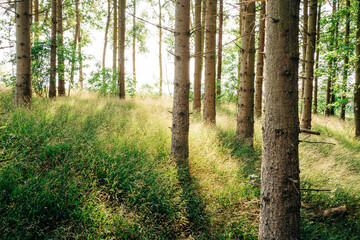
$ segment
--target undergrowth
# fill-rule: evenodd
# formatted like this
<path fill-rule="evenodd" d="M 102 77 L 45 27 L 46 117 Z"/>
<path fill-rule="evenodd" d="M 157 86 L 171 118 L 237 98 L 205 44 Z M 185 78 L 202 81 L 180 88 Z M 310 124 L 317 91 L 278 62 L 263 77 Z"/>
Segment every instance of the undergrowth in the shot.
<path fill-rule="evenodd" d="M 13 107 L 13 94 L 7 90 L 1 90 L 0 95 L 0 125 L 0 159 L 5 161 L 0 162 L 0 239 L 257 239 L 259 216 L 259 188 L 249 182 L 260 183 L 261 121 L 256 121 L 254 149 L 235 140 L 236 108 L 231 105 L 221 107 L 217 120 L 218 129 L 201 124 L 201 117 L 196 114 L 191 116 L 189 162 L 177 167 L 169 158 L 171 132 L 168 128 L 171 124 L 171 99 L 134 99 L 121 101 L 116 98 L 99 97 L 93 94 L 84 93 L 51 101 L 35 97 L 32 110 Z M 353 140 L 340 130 L 326 131 L 320 120 L 316 120 L 315 128 L 322 132 L 321 141 L 333 141 L 336 145 L 301 143 L 300 150 L 303 188 L 330 188 L 332 192 L 302 192 L 302 239 L 359 239 L 359 193 L 358 142 Z M 346 204 L 348 212 L 339 216 L 325 217 L 318 215 L 324 210 Z M 319 141 L 316 137 L 300 136 L 304 138 Z"/>

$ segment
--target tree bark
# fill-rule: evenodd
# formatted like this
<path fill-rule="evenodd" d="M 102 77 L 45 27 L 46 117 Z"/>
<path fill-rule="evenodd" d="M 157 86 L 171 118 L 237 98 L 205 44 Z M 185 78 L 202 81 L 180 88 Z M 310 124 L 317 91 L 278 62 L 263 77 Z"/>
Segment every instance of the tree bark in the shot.
<path fill-rule="evenodd" d="M 79 8 L 77 12 L 76 11 L 76 15 L 77 23 L 79 28 L 78 37 L 78 50 L 79 68 L 79 80 L 80 88 L 83 89 L 83 67 L 82 50 L 82 43 L 81 26 L 81 14 Z M 80 4 L 80 0 L 79 0 L 79 4 Z"/>
<path fill-rule="evenodd" d="M 133 74 L 133 85 L 135 92 L 136 90 L 136 55 L 136 32 L 137 34 L 136 21 L 135 17 L 136 15 L 136 0 L 133 0 L 133 35 L 133 43 L 132 56 Z"/>
<path fill-rule="evenodd" d="M 118 5 L 117 0 L 114 0 L 114 4 L 113 9 L 114 13 L 113 30 L 113 65 L 114 77 L 115 77 L 117 70 L 117 63 L 118 39 L 117 41 L 118 33 L 118 12 Z"/>
<path fill-rule="evenodd" d="M 119 47 L 118 51 L 119 59 L 118 66 L 119 64 L 119 76 L 118 80 L 119 90 L 119 98 L 124 100 L 125 96 L 125 16 L 126 0 L 119 0 L 119 37 L 118 35 L 119 41 Z"/>
<path fill-rule="evenodd" d="M 320 43 L 320 28 L 321 12 L 321 8 L 322 2 L 320 1 L 319 3 L 317 21 L 317 30 L 316 36 L 317 34 L 316 44 L 317 48 L 316 53 L 316 69 L 319 69 L 319 64 L 320 48 L 318 47 Z M 318 96 L 318 75 L 315 76 L 314 85 L 314 94 L 313 109 L 313 113 L 316 114 L 317 114 L 317 110 L 318 104 L 317 100 Z"/>
<path fill-rule="evenodd" d="M 102 64 L 102 68 L 104 73 L 106 67 L 105 64 L 106 56 L 106 52 L 108 40 L 107 35 L 108 37 L 108 32 L 110 24 L 111 14 L 111 4 L 110 0 L 108 0 L 108 8 L 107 15 L 108 13 L 106 24 L 105 30 L 104 43 L 103 55 Z M 103 76 L 103 77 L 105 81 L 105 76 Z"/>
<path fill-rule="evenodd" d="M 175 65 L 174 88 L 172 131 L 171 154 L 172 159 L 176 162 L 180 164 L 188 160 L 189 152 L 188 142 L 189 122 L 189 90 L 190 88 L 189 71 L 190 54 L 189 49 L 189 37 L 190 1 L 186 0 L 177 0 L 175 4 Z"/>
<path fill-rule="evenodd" d="M 345 120 L 345 114 L 346 102 L 345 104 L 346 99 L 347 85 L 348 75 L 348 71 L 349 65 L 348 67 L 349 59 L 349 54 L 347 48 L 348 50 L 349 42 L 350 22 L 350 0 L 346 0 L 346 12 L 347 10 L 346 17 L 345 36 L 344 35 L 345 41 L 345 45 L 346 49 L 344 55 L 344 60 L 343 79 L 342 87 L 341 102 L 342 102 L 340 112 L 340 118 L 341 120 Z"/>
<path fill-rule="evenodd" d="M 317 0 L 310 0 L 310 6 L 308 28 L 307 33 L 308 31 L 308 40 L 306 54 L 306 75 L 304 93 L 303 108 L 302 113 L 301 128 L 311 130 L 311 124 L 312 102 L 313 87 L 314 71 L 314 57 L 316 41 L 316 29 L 317 7 Z"/>
<path fill-rule="evenodd" d="M 259 118 L 262 114 L 262 94 L 263 80 L 264 74 L 263 76 L 264 62 L 264 56 L 265 34 L 265 10 L 266 6 L 265 1 L 261 3 L 260 7 L 259 28 L 259 34 L 257 58 L 256 75 L 255 99 L 255 116 Z"/>
<path fill-rule="evenodd" d="M 201 11 L 201 0 L 195 0 L 195 53 L 195 57 L 194 78 L 194 96 L 193 107 L 194 111 L 199 112 L 201 111 L 201 88 L 202 66 L 202 32 Z"/>
<path fill-rule="evenodd" d="M 51 50 L 50 69 L 50 73 L 49 94 L 49 98 L 55 98 L 56 96 L 56 50 L 57 52 L 56 45 L 56 35 L 57 15 L 57 11 L 56 10 L 57 6 L 57 2 L 56 0 L 52 0 L 51 3 L 52 14 L 51 19 Z"/>
<path fill-rule="evenodd" d="M 65 96 L 65 64 L 64 48 L 63 29 L 63 5 L 62 0 L 57 0 L 57 27 L 58 53 L 58 97 Z"/>
<path fill-rule="evenodd" d="M 255 34 L 254 30 L 255 26 L 255 2 L 246 2 L 241 5 L 242 11 L 242 28 L 243 30 L 241 40 L 241 58 L 240 73 L 239 96 L 238 109 L 237 124 L 237 128 L 236 132 L 237 138 L 248 143 L 252 144 L 253 140 L 254 126 L 254 80 L 255 74 L 254 70 L 255 56 Z"/>
<path fill-rule="evenodd" d="M 265 86 L 265 98 L 263 132 L 263 146 L 261 174 L 260 226 L 259 235 L 259 240 L 272 239 L 283 240 L 300 239 L 300 194 L 298 144 L 299 125 L 298 118 L 298 73 L 299 51 L 298 39 L 299 21 L 299 0 L 268 0 L 266 11 L 266 50 L 265 73 L 266 77 Z"/>
<path fill-rule="evenodd" d="M 354 96 L 354 110 L 355 130 L 355 137 L 360 137 L 360 31 L 356 31 L 356 39 L 355 44 L 356 42 L 355 51 L 356 60 L 355 67 L 355 75 Z M 357 29 L 360 29 L 360 0 L 358 0 L 357 21 Z"/>
<path fill-rule="evenodd" d="M 163 76 L 162 52 L 162 7 L 161 2 L 160 0 L 158 1 L 159 7 L 159 95 L 162 96 L 163 90 Z"/>
<path fill-rule="evenodd" d="M 216 124 L 215 100 L 215 86 L 216 54 L 216 16 L 217 0 L 207 0 L 206 15 L 206 30 L 205 63 L 205 75 L 204 102 L 203 119 L 205 123 Z"/>
<path fill-rule="evenodd" d="M 301 99 L 303 99 L 304 95 L 305 82 L 306 76 L 306 55 L 307 45 L 308 39 L 307 41 L 308 35 L 308 4 L 309 0 L 303 0 L 303 27 L 302 31 L 303 37 L 302 36 L 303 41 L 302 50 L 302 71 L 301 78 L 302 82 L 301 93 Z"/>
<path fill-rule="evenodd" d="M 31 60 L 31 40 L 30 25 L 31 19 L 30 10 L 31 6 L 30 4 L 30 0 L 25 0 L 17 2 L 16 11 L 15 9 L 16 15 L 16 63 L 16 80 L 14 100 L 15 105 L 32 105 L 32 83 Z"/>
<path fill-rule="evenodd" d="M 216 90 L 217 100 L 219 101 L 221 93 L 221 83 L 222 65 L 222 46 L 223 28 L 223 0 L 220 0 L 219 3 L 219 20 L 218 39 L 218 53 L 217 58 L 218 56 L 217 67 L 217 79 Z"/>

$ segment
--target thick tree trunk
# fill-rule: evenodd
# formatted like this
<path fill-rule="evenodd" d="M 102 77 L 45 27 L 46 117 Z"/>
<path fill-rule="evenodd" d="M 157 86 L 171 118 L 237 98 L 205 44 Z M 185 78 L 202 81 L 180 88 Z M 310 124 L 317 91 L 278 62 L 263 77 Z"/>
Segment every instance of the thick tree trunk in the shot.
<path fill-rule="evenodd" d="M 355 137 L 360 137 L 360 31 L 356 31 L 356 41 L 355 54 L 357 61 L 356 59 L 355 70 L 355 76 L 354 95 L 354 110 L 355 130 Z M 360 29 L 360 0 L 358 0 L 357 21 L 357 29 Z"/>
<path fill-rule="evenodd" d="M 314 68 L 318 69 L 319 67 L 319 60 L 320 50 L 318 46 L 319 46 L 320 42 L 320 28 L 321 12 L 321 8 L 322 2 L 320 1 L 319 3 L 317 21 L 317 30 L 316 36 L 317 34 L 316 44 L 317 48 L 316 53 L 316 67 Z M 313 109 L 313 113 L 316 114 L 317 114 L 317 110 L 318 104 L 317 100 L 318 96 L 318 77 L 316 74 L 314 82 L 314 94 Z"/>
<path fill-rule="evenodd" d="M 114 4 L 113 9 L 114 13 L 113 30 L 113 65 L 114 77 L 115 77 L 117 70 L 117 60 L 118 42 L 117 38 L 118 36 L 118 5 L 117 0 L 114 0 Z"/>
<path fill-rule="evenodd" d="M 254 70 L 255 54 L 255 34 L 254 30 L 255 26 L 255 2 L 245 2 L 242 6 L 242 28 L 243 30 L 241 40 L 241 58 L 240 73 L 239 96 L 238 110 L 237 123 L 237 127 L 236 134 L 238 139 L 245 141 L 252 144 L 253 140 L 254 126 L 254 80 L 255 74 Z"/>
<path fill-rule="evenodd" d="M 303 41 L 302 48 L 302 71 L 301 78 L 302 82 L 301 93 L 301 100 L 302 100 L 304 96 L 304 92 L 306 75 L 306 57 L 307 51 L 306 53 L 307 48 L 307 44 L 308 40 L 307 41 L 308 35 L 308 4 L 309 0 L 303 0 L 303 28 L 302 32 L 303 36 L 302 37 Z"/>
<path fill-rule="evenodd" d="M 201 12 L 201 0 L 195 0 L 195 53 L 195 57 L 194 78 L 194 96 L 193 107 L 194 111 L 199 112 L 201 111 L 201 88 L 202 66 L 202 33 Z"/>
<path fill-rule="evenodd" d="M 63 5 L 62 0 L 57 0 L 57 28 L 58 54 L 58 96 L 65 96 L 65 64 L 64 48 L 63 29 Z"/>
<path fill-rule="evenodd" d="M 136 90 L 136 35 L 137 31 L 136 24 L 136 17 L 135 19 L 136 13 L 136 0 L 133 0 L 133 35 L 133 44 L 132 42 L 133 47 L 132 56 L 133 74 L 133 85 L 135 92 Z"/>
<path fill-rule="evenodd" d="M 118 49 L 119 61 L 118 63 L 119 67 L 119 76 L 118 80 L 119 90 L 119 98 L 124 100 L 125 96 L 125 16 L 126 0 L 119 0 L 119 37 L 118 35 L 119 41 L 119 51 Z"/>
<path fill-rule="evenodd" d="M 181 164 L 188 160 L 189 152 L 188 142 L 189 122 L 189 90 L 190 88 L 189 71 L 190 54 L 189 49 L 189 37 L 190 1 L 186 0 L 178 0 L 175 4 L 175 58 L 174 94 L 173 105 L 172 134 L 171 151 L 171 155 L 174 161 Z"/>
<path fill-rule="evenodd" d="M 217 67 L 217 80 L 216 93 L 218 101 L 220 99 L 221 91 L 221 83 L 222 65 L 222 46 L 223 28 L 223 0 L 220 0 L 219 3 L 219 20 L 218 39 L 218 53 L 217 58 L 218 56 Z"/>
<path fill-rule="evenodd" d="M 266 11 L 267 18 L 266 25 L 266 50 L 265 73 L 266 77 L 265 86 L 265 100 L 263 130 L 263 151 L 262 156 L 261 179 L 260 221 L 259 240 L 267 239 L 286 240 L 300 239 L 300 191 L 298 145 L 299 124 L 298 119 L 298 65 L 299 49 L 298 45 L 299 15 L 299 0 L 268 0 Z"/>
<path fill-rule="evenodd" d="M 306 75 L 304 93 L 303 108 L 302 113 L 301 128 L 306 129 L 311 129 L 311 124 L 312 102 L 313 85 L 314 73 L 314 57 L 316 41 L 316 30 L 317 8 L 317 0 L 310 0 L 310 6 L 308 28 L 307 33 L 308 31 L 308 40 L 306 54 L 307 58 L 306 59 Z"/>
<path fill-rule="evenodd" d="M 255 116 L 259 118 L 262 114 L 262 96 L 263 80 L 264 74 L 263 76 L 264 62 L 264 56 L 265 34 L 265 10 L 266 6 L 265 1 L 261 3 L 260 7 L 259 28 L 259 34 L 257 58 L 256 73 L 256 77 L 255 98 Z"/>
<path fill-rule="evenodd" d="M 159 7 L 159 95 L 162 96 L 163 90 L 163 76 L 162 52 L 162 7 L 161 2 L 160 0 L 158 1 Z"/>
<path fill-rule="evenodd" d="M 204 103 L 203 118 L 204 122 L 212 124 L 216 124 L 215 97 L 215 86 L 216 54 L 216 18 L 217 0 L 207 0 L 206 15 L 206 43 L 205 50 L 205 74 Z"/>
<path fill-rule="evenodd" d="M 50 69 L 50 74 L 49 93 L 49 98 L 53 98 L 56 97 L 56 47 L 56 36 L 57 16 L 56 12 L 57 5 L 57 1 L 56 0 L 52 0 L 51 3 L 52 14 L 51 19 L 51 50 Z"/>
<path fill-rule="evenodd" d="M 345 120 L 345 112 L 346 104 L 345 102 L 347 90 L 348 71 L 349 65 L 348 67 L 349 59 L 349 54 L 347 50 L 345 51 L 344 62 L 343 77 L 342 90 L 341 99 L 342 103 L 340 111 L 340 119 Z M 346 17 L 345 36 L 345 45 L 346 49 L 348 48 L 349 44 L 350 21 L 350 0 L 346 0 L 346 12 L 347 10 Z"/>
<path fill-rule="evenodd" d="M 31 105 L 32 101 L 32 84 L 31 61 L 31 42 L 30 25 L 31 19 L 30 10 L 31 6 L 30 4 L 30 0 L 24 0 L 17 3 L 16 10 L 16 71 L 16 83 L 15 88 L 14 103 L 17 105 Z"/>

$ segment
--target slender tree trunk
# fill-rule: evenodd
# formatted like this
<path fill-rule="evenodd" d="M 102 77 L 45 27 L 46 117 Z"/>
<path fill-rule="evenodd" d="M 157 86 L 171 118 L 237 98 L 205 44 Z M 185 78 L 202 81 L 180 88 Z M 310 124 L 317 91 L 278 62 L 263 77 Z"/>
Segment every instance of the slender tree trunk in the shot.
<path fill-rule="evenodd" d="M 239 84 L 241 76 L 241 46 L 238 46 L 239 50 L 238 51 L 238 66 L 237 71 L 238 75 L 237 94 L 237 98 L 239 95 Z M 243 30 L 242 27 L 242 9 L 240 6 L 239 11 L 239 37 L 241 38 Z M 239 3 L 241 7 L 242 5 L 242 0 L 239 0 Z"/>
<path fill-rule="evenodd" d="M 30 10 L 31 6 L 30 4 L 30 0 L 24 0 L 17 2 L 16 11 L 15 9 L 16 15 L 16 63 L 16 83 L 15 88 L 14 103 L 17 105 L 32 105 L 32 84 L 31 61 L 31 40 L 30 25 L 31 19 Z"/>
<path fill-rule="evenodd" d="M 241 40 L 241 60 L 240 73 L 239 96 L 238 110 L 237 123 L 237 127 L 236 134 L 238 139 L 245 141 L 252 144 L 253 140 L 254 126 L 254 80 L 255 74 L 254 70 L 255 54 L 255 34 L 254 30 L 255 26 L 255 2 L 247 2 L 242 8 L 242 28 L 243 30 Z"/>
<path fill-rule="evenodd" d="M 74 84 L 75 65 L 76 60 L 76 53 L 78 41 L 78 38 L 80 34 L 80 28 L 78 16 L 79 10 L 79 1 L 81 0 L 75 0 L 75 6 L 76 18 L 76 22 L 74 38 L 72 48 L 72 57 L 71 66 L 70 79 L 70 83 L 68 92 L 68 96 L 70 96 L 70 92 L 71 88 Z"/>
<path fill-rule="evenodd" d="M 356 60 L 355 67 L 355 75 L 354 96 L 354 110 L 355 130 L 355 137 L 360 137 L 360 31 L 356 31 L 356 39 L 355 44 L 356 42 L 355 51 Z M 357 29 L 360 29 L 360 0 L 358 0 L 357 21 Z"/>
<path fill-rule="evenodd" d="M 57 2 L 56 0 L 52 0 L 51 3 L 52 14 L 51 21 L 51 51 L 50 70 L 50 74 L 49 93 L 49 98 L 55 98 L 56 96 L 56 50 L 57 52 L 56 45 L 56 33 L 57 17 L 56 10 Z"/>
<path fill-rule="evenodd" d="M 107 35 L 108 37 L 108 32 L 110 24 L 111 14 L 111 4 L 110 0 L 108 0 L 108 8 L 107 15 L 108 13 L 106 24 L 105 30 L 104 43 L 103 55 L 102 64 L 103 72 L 104 72 L 106 67 L 105 64 L 106 56 L 106 52 L 108 40 Z M 105 79 L 105 76 L 104 77 Z"/>
<path fill-rule="evenodd" d="M 189 124 L 189 91 L 190 87 L 189 72 L 189 64 L 190 60 L 189 41 L 190 1 L 186 0 L 178 0 L 175 4 L 175 59 L 174 93 L 173 106 L 172 132 L 171 155 L 174 161 L 180 164 L 187 162 L 189 154 L 188 140 Z"/>
<path fill-rule="evenodd" d="M 223 0 L 220 0 L 219 3 L 219 20 L 218 39 L 218 53 L 217 58 L 218 56 L 217 67 L 217 83 L 216 90 L 217 100 L 221 99 L 220 98 L 221 92 L 221 83 L 222 65 L 222 46 L 223 28 Z"/>
<path fill-rule="evenodd" d="M 265 1 L 261 3 L 260 7 L 259 28 L 259 34 L 257 58 L 256 73 L 256 77 L 255 98 L 255 116 L 259 118 L 262 114 L 262 94 L 263 82 L 264 74 L 263 76 L 264 62 L 264 56 L 265 34 L 265 10 L 266 6 Z"/>
<path fill-rule="evenodd" d="M 125 16 L 126 0 L 119 0 L 119 37 L 118 35 L 119 41 L 119 48 L 118 52 L 119 58 L 119 76 L 118 80 L 119 90 L 119 95 L 120 99 L 124 99 L 125 97 Z"/>
<path fill-rule="evenodd" d="M 204 122 L 212 124 L 216 123 L 215 98 L 215 86 L 216 54 L 216 16 L 217 0 L 207 0 L 206 15 L 206 36 L 205 59 L 205 76 L 204 103 L 203 118 Z"/>
<path fill-rule="evenodd" d="M 57 0 L 57 6 L 58 4 L 57 11 L 57 32 L 58 38 L 57 36 L 58 44 L 58 91 L 58 95 L 61 96 L 65 96 L 65 64 L 64 48 L 63 29 L 63 5 L 62 0 Z"/>
<path fill-rule="evenodd" d="M 309 22 L 308 23 L 308 40 L 306 54 L 307 58 L 306 59 L 306 75 L 304 93 L 303 109 L 302 112 L 301 128 L 306 129 L 311 129 L 311 124 L 312 102 L 313 85 L 314 73 L 314 58 L 316 39 L 316 29 L 317 7 L 317 0 L 310 0 Z"/>
<path fill-rule="evenodd" d="M 117 71 L 117 61 L 118 43 L 118 39 L 117 41 L 118 33 L 118 5 L 117 0 L 114 0 L 114 4 L 113 9 L 114 13 L 113 30 L 113 75 L 114 79 L 115 79 Z"/>
<path fill-rule="evenodd" d="M 320 1 L 319 3 L 317 21 L 317 34 L 316 32 L 317 37 L 316 44 L 317 48 L 316 53 L 316 69 L 319 69 L 319 62 L 320 48 L 318 47 L 320 43 L 320 28 L 321 12 L 321 8 L 322 2 Z M 316 114 L 317 114 L 317 110 L 318 104 L 317 100 L 318 96 L 318 77 L 316 74 L 314 82 L 314 94 L 313 113 Z"/>
<path fill-rule="evenodd" d="M 347 10 L 346 17 L 345 36 L 345 45 L 346 49 L 344 59 L 343 81 L 342 86 L 342 92 L 341 99 L 342 103 L 340 111 L 340 119 L 345 120 L 345 114 L 346 102 L 345 104 L 346 99 L 347 85 L 348 75 L 348 71 L 349 65 L 348 67 L 349 59 L 349 54 L 347 50 L 347 49 L 349 45 L 349 41 L 350 23 L 350 0 L 346 0 L 346 12 Z"/>
<path fill-rule="evenodd" d="M 266 77 L 265 86 L 265 100 L 263 130 L 263 146 L 261 176 L 260 213 L 260 225 L 259 240 L 272 239 L 281 240 L 300 239 L 300 190 L 298 144 L 299 125 L 298 118 L 298 59 L 299 49 L 298 45 L 299 15 L 299 0 L 268 0 L 266 11 L 267 20 L 266 25 L 266 50 L 265 73 Z"/>
<path fill-rule="evenodd" d="M 194 111 L 199 112 L 201 111 L 201 87 L 202 65 L 202 33 L 201 12 L 201 0 L 195 0 L 195 53 L 195 57 L 194 78 L 194 96 L 193 107 Z"/>
<path fill-rule="evenodd" d="M 135 92 L 136 90 L 136 32 L 137 34 L 136 21 L 135 17 L 136 15 L 136 0 L 133 0 L 133 48 L 132 57 L 133 63 L 132 61 L 133 69 L 133 85 Z"/>
<path fill-rule="evenodd" d="M 301 95 L 302 100 L 304 96 L 305 81 L 306 77 L 306 57 L 307 51 L 306 53 L 307 48 L 307 44 L 308 40 L 307 41 L 308 35 L 308 4 L 309 0 L 303 0 L 303 29 L 302 31 L 303 35 L 302 40 L 303 38 L 302 53 L 302 71 L 301 78 L 302 82 Z"/>
<path fill-rule="evenodd" d="M 159 9 L 159 45 L 159 95 L 162 96 L 163 90 L 163 76 L 162 51 L 162 7 L 161 2 L 160 0 L 158 1 Z"/>
<path fill-rule="evenodd" d="M 80 11 L 77 11 L 77 15 L 76 18 L 78 23 L 77 23 L 79 27 L 78 38 L 78 49 L 79 67 L 79 80 L 80 88 L 83 89 L 83 66 L 82 49 L 82 43 L 81 26 L 81 16 Z M 79 0 L 79 4 L 80 2 L 80 0 Z"/>

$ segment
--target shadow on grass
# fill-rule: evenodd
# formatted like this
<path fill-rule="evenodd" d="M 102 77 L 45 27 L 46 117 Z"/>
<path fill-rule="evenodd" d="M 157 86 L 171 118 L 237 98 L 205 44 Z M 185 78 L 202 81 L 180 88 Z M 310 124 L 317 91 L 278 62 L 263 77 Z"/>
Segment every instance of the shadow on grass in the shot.
<path fill-rule="evenodd" d="M 186 237 L 187 239 L 193 237 L 197 239 L 210 239 L 210 232 L 209 225 L 210 221 L 205 211 L 205 206 L 199 191 L 199 187 L 195 179 L 192 178 L 189 168 L 188 160 L 180 162 L 177 163 L 177 174 L 179 183 L 182 189 L 182 202 L 186 205 L 183 206 L 186 211 L 185 215 L 188 221 L 183 225 L 182 234 L 184 236 L 179 236 L 182 238 Z"/>

